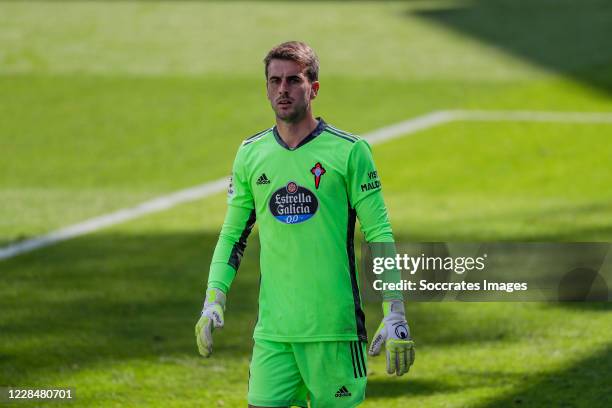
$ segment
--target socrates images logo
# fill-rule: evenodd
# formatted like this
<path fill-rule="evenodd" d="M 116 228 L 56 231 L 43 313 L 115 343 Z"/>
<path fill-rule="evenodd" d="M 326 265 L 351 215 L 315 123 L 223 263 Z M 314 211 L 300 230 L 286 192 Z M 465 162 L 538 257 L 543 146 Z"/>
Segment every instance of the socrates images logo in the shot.
<path fill-rule="evenodd" d="M 311 218 L 316 212 L 318 208 L 318 201 L 314 193 L 304 187 L 300 186 L 296 183 L 291 181 L 285 186 L 277 190 L 271 195 L 269 203 L 269 208 L 272 214 L 277 220 L 286 224 L 295 224 L 303 222 Z"/>

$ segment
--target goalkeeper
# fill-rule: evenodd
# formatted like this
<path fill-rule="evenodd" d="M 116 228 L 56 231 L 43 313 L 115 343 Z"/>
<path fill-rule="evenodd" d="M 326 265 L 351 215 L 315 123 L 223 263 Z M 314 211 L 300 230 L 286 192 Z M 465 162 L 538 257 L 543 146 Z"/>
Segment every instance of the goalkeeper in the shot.
<path fill-rule="evenodd" d="M 276 125 L 245 140 L 239 148 L 233 165 L 232 178 L 228 192 L 228 210 L 211 263 L 204 307 L 195 331 L 199 352 L 207 358 L 213 351 L 213 330 L 223 327 L 226 298 L 239 267 L 249 234 L 257 219 L 261 243 L 260 264 L 261 273 L 258 318 L 253 336 L 254 345 L 250 368 L 248 403 L 252 407 L 306 406 L 309 399 L 312 407 L 355 407 L 364 400 L 367 379 L 366 330 L 359 289 L 353 239 L 356 217 L 368 243 L 393 243 L 393 237 L 370 147 L 366 141 L 336 128 L 313 116 L 312 103 L 319 90 L 318 74 L 319 62 L 313 50 L 302 42 L 286 42 L 272 49 L 264 59 L 268 99 L 276 115 Z M 369 349 L 371 355 L 379 354 L 384 344 L 387 357 L 387 372 L 399 375 L 407 373 L 414 359 L 414 350 L 400 292 L 385 292 L 383 296 L 383 319 Z"/>

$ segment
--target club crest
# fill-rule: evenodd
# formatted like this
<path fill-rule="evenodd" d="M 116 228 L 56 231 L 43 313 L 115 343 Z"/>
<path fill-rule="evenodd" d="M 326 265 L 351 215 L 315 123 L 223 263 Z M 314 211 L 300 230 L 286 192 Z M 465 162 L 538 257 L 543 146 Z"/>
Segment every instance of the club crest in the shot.
<path fill-rule="evenodd" d="M 318 162 L 311 168 L 310 172 L 314 175 L 315 187 L 317 189 L 318 189 L 320 184 L 321 178 L 326 172 L 325 168 L 322 166 L 320 162 Z"/>

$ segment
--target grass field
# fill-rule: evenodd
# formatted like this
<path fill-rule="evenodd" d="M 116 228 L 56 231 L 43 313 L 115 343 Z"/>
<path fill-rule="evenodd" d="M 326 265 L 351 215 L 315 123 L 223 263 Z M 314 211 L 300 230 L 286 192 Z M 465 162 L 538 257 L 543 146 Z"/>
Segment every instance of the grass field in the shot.
<path fill-rule="evenodd" d="M 159 1 L 65 2 L 0 2 L 0 246 L 226 175 L 240 140 L 270 125 L 273 117 L 265 99 L 261 58 L 272 45 L 294 37 L 310 42 L 322 58 L 321 89 L 315 112 L 338 127 L 358 134 L 439 109 L 467 109 L 612 112 L 612 52 L 606 46 L 612 32 L 612 9 L 606 1 L 466 1 L 462 0 L 388 2 L 163 2 Z M 223 193 L 189 204 L 0 262 L 0 385 L 74 387 L 77 406 L 245 406 L 248 369 L 257 304 L 258 238 L 255 232 L 229 297 L 225 328 L 216 334 L 215 354 L 209 360 L 198 357 L 192 332 L 202 301 L 208 266 L 225 210 Z M 453 122 L 373 147 L 396 236 L 403 240 L 612 241 L 612 125 L 492 122 Z M 612 398 L 612 319 L 610 303 L 560 304 L 516 303 L 420 303 L 407 305 L 409 321 L 418 346 L 417 360 L 408 377 L 387 377 L 382 358 L 371 359 L 366 407 L 605 407 Z M 381 316 L 377 305 L 366 305 L 368 329 L 372 334 Z"/>

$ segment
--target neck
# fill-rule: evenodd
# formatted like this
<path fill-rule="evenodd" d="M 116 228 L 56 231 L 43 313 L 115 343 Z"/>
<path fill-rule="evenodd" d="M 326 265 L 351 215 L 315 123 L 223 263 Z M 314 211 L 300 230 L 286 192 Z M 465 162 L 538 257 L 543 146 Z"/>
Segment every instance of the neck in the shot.
<path fill-rule="evenodd" d="M 277 130 L 281 138 L 290 148 L 294 148 L 314 130 L 318 124 L 318 121 L 313 117 L 310 111 L 306 116 L 298 121 L 294 122 L 286 122 L 278 118 L 276 119 L 277 125 Z"/>

